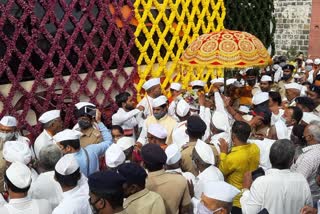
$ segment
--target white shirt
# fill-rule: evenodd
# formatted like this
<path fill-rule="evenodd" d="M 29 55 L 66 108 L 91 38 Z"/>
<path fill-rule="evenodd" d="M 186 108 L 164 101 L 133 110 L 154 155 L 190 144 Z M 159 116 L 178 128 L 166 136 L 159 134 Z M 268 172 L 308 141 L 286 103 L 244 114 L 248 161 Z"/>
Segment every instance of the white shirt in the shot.
<path fill-rule="evenodd" d="M 250 190 L 245 191 L 240 199 L 243 214 L 255 214 L 264 208 L 266 208 L 270 214 L 282 213 L 285 214 L 299 214 L 302 207 L 306 205 L 312 206 L 312 201 L 310 189 L 308 184 L 306 180 L 302 174 L 293 172 L 287 169 L 283 170 L 275 169 L 269 169 L 264 176 L 258 177 L 253 183 Z"/>
<path fill-rule="evenodd" d="M 36 138 L 34 145 L 34 151 L 37 159 L 38 157 L 39 159 L 39 154 L 41 149 L 46 146 L 49 145 L 53 144 L 53 137 L 49 135 L 49 133 L 45 130 L 43 130 L 41 134 Z"/>
<path fill-rule="evenodd" d="M 176 173 L 180 174 L 184 177 L 185 177 L 187 181 L 192 181 L 193 183 L 194 184 L 196 180 L 194 175 L 192 173 L 188 172 L 184 172 L 180 169 L 182 168 L 176 168 L 178 169 L 166 170 L 166 172 L 171 173 Z"/>
<path fill-rule="evenodd" d="M 153 103 L 153 98 L 147 95 L 138 103 L 137 107 L 142 106 L 144 107 L 144 111 L 143 112 L 145 117 L 148 117 L 149 115 L 153 115 L 153 107 L 152 109 Z"/>
<path fill-rule="evenodd" d="M 283 109 L 279 109 L 279 113 L 277 114 L 272 113 L 271 120 L 271 126 L 275 124 L 282 116 L 284 114 L 284 110 Z"/>
<path fill-rule="evenodd" d="M 44 199 L 37 200 L 35 199 L 31 199 L 27 197 L 19 199 L 12 199 L 7 203 L 0 206 L 0 213 L 3 214 L 51 214 L 52 210 L 50 205 L 48 201 Z"/>
<path fill-rule="evenodd" d="M 45 172 L 40 174 L 37 179 L 33 182 L 29 191 L 29 196 L 34 199 L 46 199 L 50 202 L 52 209 L 53 209 L 58 206 L 62 199 L 63 192 L 60 185 L 54 178 L 54 171 L 48 171 L 50 172 Z"/>
<path fill-rule="evenodd" d="M 232 147 L 231 142 L 231 138 L 229 133 L 225 132 L 221 132 L 221 133 L 216 134 L 212 136 L 211 135 L 210 143 L 214 145 L 219 155 L 220 153 L 220 144 L 219 139 L 221 138 L 225 139 L 228 144 L 229 149 L 230 148 Z"/>
<path fill-rule="evenodd" d="M 187 121 L 183 121 L 179 123 L 178 123 L 176 127 L 173 130 L 172 135 L 173 143 L 174 143 L 181 149 L 182 146 L 189 142 L 189 137 L 186 133 L 186 129 L 187 129 L 186 125 Z"/>
<path fill-rule="evenodd" d="M 112 125 L 120 125 L 124 130 L 127 129 L 132 129 L 139 124 L 135 116 L 140 113 L 140 110 L 136 109 L 132 110 L 128 112 L 123 109 L 124 108 L 119 108 L 117 112 L 118 113 L 113 114 L 112 119 Z"/>
<path fill-rule="evenodd" d="M 307 81 L 312 84 L 313 82 L 313 78 L 314 70 L 311 70 L 309 73 L 309 75 Z"/>
<path fill-rule="evenodd" d="M 276 140 L 273 140 L 265 138 L 264 140 L 258 140 L 254 139 L 254 140 L 249 139 L 248 142 L 248 143 L 252 143 L 256 144 L 259 148 L 260 152 L 260 160 L 259 167 L 261 167 L 265 170 L 271 169 L 272 167 L 269 157 L 270 151 L 271 146 L 272 146 L 275 141 Z"/>
<path fill-rule="evenodd" d="M 69 191 L 63 192 L 63 199 L 59 205 L 53 210 L 52 214 L 65 214 L 63 213 L 70 214 L 90 214 L 92 213 L 88 199 L 89 199 L 89 195 L 84 193 L 81 189 L 79 185 Z"/>

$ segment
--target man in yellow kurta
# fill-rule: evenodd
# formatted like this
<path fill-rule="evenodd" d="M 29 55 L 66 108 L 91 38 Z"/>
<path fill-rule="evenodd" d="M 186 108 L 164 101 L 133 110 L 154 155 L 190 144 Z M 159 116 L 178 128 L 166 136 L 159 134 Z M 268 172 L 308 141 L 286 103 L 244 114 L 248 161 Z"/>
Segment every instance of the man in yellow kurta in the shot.
<path fill-rule="evenodd" d="M 251 131 L 251 127 L 245 122 L 240 121 L 236 121 L 232 126 L 232 130 L 231 137 L 233 146 L 228 154 L 228 145 L 226 141 L 222 139 L 220 141 L 220 151 L 221 149 L 219 168 L 225 177 L 226 182 L 236 187 L 240 190 L 242 189 L 243 178 L 245 173 L 257 169 L 259 164 L 260 154 L 259 148 L 254 144 L 248 144 L 247 141 L 250 135 Z M 232 213 L 242 213 L 241 210 L 240 200 L 241 194 L 239 194 L 234 198 L 232 210 Z"/>

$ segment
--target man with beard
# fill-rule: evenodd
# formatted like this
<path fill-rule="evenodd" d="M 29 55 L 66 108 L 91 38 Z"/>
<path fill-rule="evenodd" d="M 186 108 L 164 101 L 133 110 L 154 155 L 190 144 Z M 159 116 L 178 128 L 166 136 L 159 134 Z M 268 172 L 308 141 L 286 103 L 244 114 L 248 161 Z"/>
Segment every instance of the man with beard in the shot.
<path fill-rule="evenodd" d="M 291 83 L 295 82 L 294 81 L 293 74 L 293 70 L 296 68 L 292 65 L 288 64 L 282 68 L 283 72 L 282 80 L 278 82 L 279 92 L 281 96 L 283 102 L 287 100 L 286 96 L 286 92 L 285 85 Z"/>
<path fill-rule="evenodd" d="M 269 92 L 271 90 L 272 84 L 272 80 L 271 76 L 265 75 L 263 75 L 260 80 L 260 88 L 262 92 Z"/>
<path fill-rule="evenodd" d="M 176 126 L 177 122 L 174 118 L 168 115 L 168 104 L 167 99 L 166 97 L 162 95 L 153 100 L 153 113 L 152 117 L 151 115 L 144 121 L 144 125 L 141 132 L 138 141 L 137 139 L 137 143 L 139 146 L 144 145 L 147 143 L 147 135 L 149 127 L 152 124 L 159 124 L 163 126 L 166 130 L 167 131 L 167 135 L 166 144 L 168 145 L 172 143 L 172 134 L 173 130 Z"/>
<path fill-rule="evenodd" d="M 112 125 L 119 125 L 123 128 L 125 137 L 126 136 L 131 137 L 134 139 L 136 139 L 135 127 L 137 129 L 138 121 L 136 117 L 141 111 L 139 109 L 135 109 L 134 102 L 132 97 L 128 92 L 124 92 L 119 94 L 115 97 L 115 99 L 117 104 L 119 108 L 117 112 L 112 116 Z"/>
<path fill-rule="evenodd" d="M 96 107 L 94 104 L 87 102 L 80 102 L 75 105 L 76 109 L 75 113 L 77 118 L 78 118 L 78 122 L 74 129 L 81 132 L 83 134 L 80 138 L 80 144 L 82 148 L 92 144 L 97 144 L 101 142 L 102 140 L 102 136 L 100 130 L 95 127 L 94 126 L 96 114 Z"/>

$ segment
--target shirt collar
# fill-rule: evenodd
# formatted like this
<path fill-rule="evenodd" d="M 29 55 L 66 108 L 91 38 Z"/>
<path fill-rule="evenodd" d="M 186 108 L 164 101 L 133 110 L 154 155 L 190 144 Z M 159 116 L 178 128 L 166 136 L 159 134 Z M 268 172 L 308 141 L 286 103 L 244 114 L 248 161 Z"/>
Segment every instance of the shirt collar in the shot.
<path fill-rule="evenodd" d="M 181 168 L 176 168 L 178 169 L 173 169 L 167 170 L 165 171 L 170 173 L 171 172 L 183 173 L 182 172 Z"/>
<path fill-rule="evenodd" d="M 307 146 L 302 149 L 303 153 L 307 152 L 314 149 L 320 149 L 320 144 L 315 144 Z"/>
<path fill-rule="evenodd" d="M 9 204 L 15 204 L 22 203 L 32 200 L 28 197 L 24 197 L 24 198 L 11 199 L 9 200 Z"/>
<path fill-rule="evenodd" d="M 232 147 L 231 152 L 239 151 L 240 150 L 245 149 L 252 144 L 246 144 L 244 145 Z"/>
<path fill-rule="evenodd" d="M 165 173 L 165 170 L 163 169 L 160 170 L 152 172 L 149 172 L 148 177 L 155 177 L 161 175 Z"/>
<path fill-rule="evenodd" d="M 125 200 L 124 207 L 126 209 L 130 203 L 142 197 L 150 192 L 149 190 L 145 188 L 145 189 L 142 190 L 131 195 Z"/>
<path fill-rule="evenodd" d="M 49 132 L 48 132 L 44 129 L 45 136 L 46 135 L 50 138 L 48 139 L 53 139 L 53 136 L 50 135 Z"/>
<path fill-rule="evenodd" d="M 290 169 L 282 169 L 282 170 L 274 168 L 270 168 L 272 169 L 268 169 L 265 173 L 267 176 L 267 174 L 280 173 L 286 174 L 291 172 Z"/>
<path fill-rule="evenodd" d="M 65 192 L 63 192 L 63 196 L 64 198 L 71 197 L 72 197 L 72 195 L 80 189 L 80 186 L 78 185 L 72 189 Z"/>

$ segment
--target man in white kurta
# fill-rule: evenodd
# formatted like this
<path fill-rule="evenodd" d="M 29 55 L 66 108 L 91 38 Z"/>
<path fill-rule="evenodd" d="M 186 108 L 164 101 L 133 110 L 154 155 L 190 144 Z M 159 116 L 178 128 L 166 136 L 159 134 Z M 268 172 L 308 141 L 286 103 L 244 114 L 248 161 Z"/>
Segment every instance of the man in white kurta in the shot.
<path fill-rule="evenodd" d="M 6 170 L 5 177 L 6 186 L 9 190 L 9 202 L 7 203 L 4 201 L 0 202 L 0 214 L 14 214 L 18 213 L 29 214 L 51 214 L 52 210 L 50 205 L 48 201 L 44 199 L 37 200 L 28 198 L 27 195 L 28 188 L 30 187 L 32 179 L 31 178 L 31 172 L 29 168 L 25 165 L 19 162 L 15 162 L 10 165 L 10 167 Z M 14 193 L 15 189 L 19 189 L 19 192 L 15 192 Z"/>
<path fill-rule="evenodd" d="M 183 99 L 181 99 L 177 104 L 175 111 L 175 113 L 179 119 L 180 122 L 177 125 L 174 129 L 172 133 L 172 137 L 173 143 L 177 145 L 180 148 L 182 148 L 182 146 L 189 142 L 189 137 L 186 133 L 187 126 L 186 128 L 187 119 L 190 114 L 190 105 Z"/>
<path fill-rule="evenodd" d="M 53 110 L 46 112 L 39 117 L 39 122 L 44 125 L 44 129 L 42 132 L 36 139 L 34 145 L 34 150 L 36 158 L 40 157 L 39 156 L 40 151 L 44 146 L 49 145 L 54 143 L 53 140 L 53 136 L 57 133 L 62 130 L 62 121 L 60 117 L 60 110 Z"/>
<path fill-rule="evenodd" d="M 264 176 L 257 177 L 251 185 L 252 180 L 250 172 L 245 174 L 243 185 L 242 196 L 240 199 L 243 214 L 257 213 L 265 208 L 270 213 L 282 213 L 299 214 L 301 209 L 306 205 L 312 205 L 312 201 L 311 192 L 308 183 L 302 174 L 289 171 L 294 156 L 295 150 L 294 146 L 291 141 L 285 139 L 276 141 L 271 147 L 270 152 L 270 161 L 272 165 L 272 169 L 267 170 Z"/>

